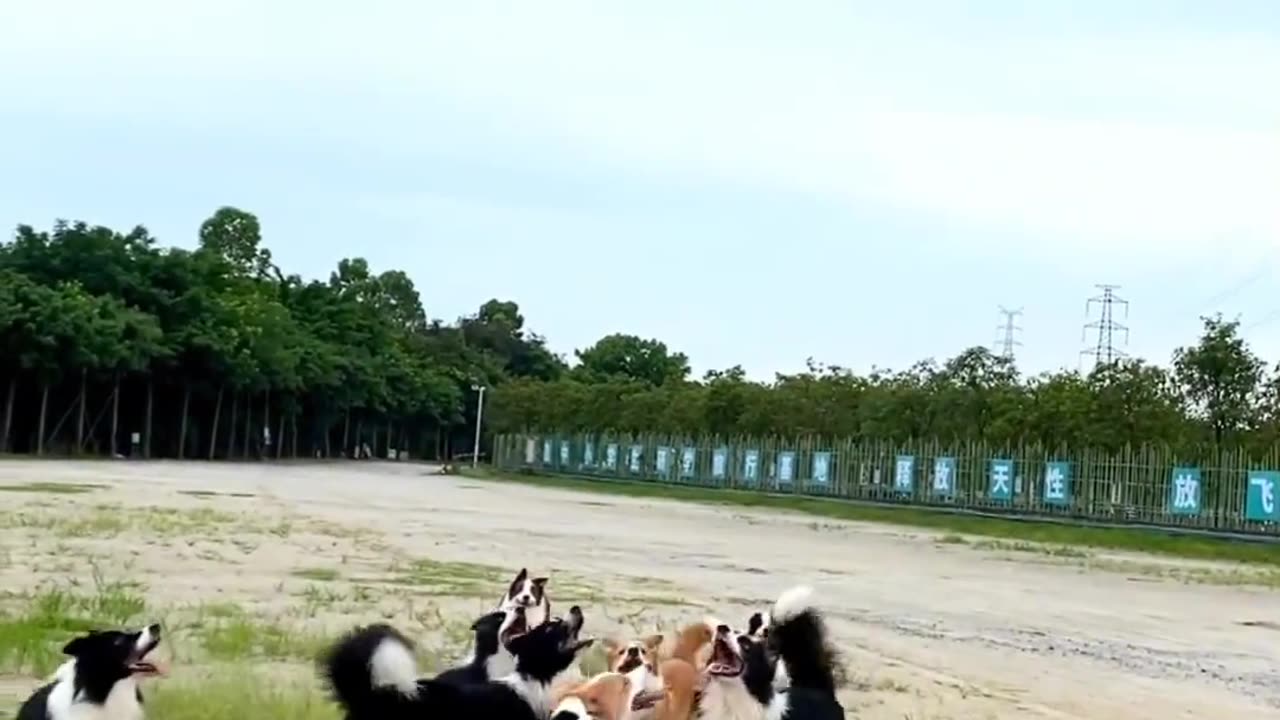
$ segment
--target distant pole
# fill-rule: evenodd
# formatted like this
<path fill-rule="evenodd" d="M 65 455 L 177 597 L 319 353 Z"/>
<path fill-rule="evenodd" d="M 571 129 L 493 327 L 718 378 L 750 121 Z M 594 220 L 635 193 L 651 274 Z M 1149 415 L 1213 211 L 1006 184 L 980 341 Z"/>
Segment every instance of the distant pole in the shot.
<path fill-rule="evenodd" d="M 481 385 L 473 385 L 472 389 L 478 392 L 477 401 L 477 414 L 471 465 L 474 470 L 477 466 L 481 439 L 482 420 L 484 404 L 485 386 Z"/>
<path fill-rule="evenodd" d="M 1081 356 L 1088 355 L 1093 356 L 1096 367 L 1103 365 L 1109 365 L 1126 356 L 1125 352 L 1116 347 L 1113 336 L 1117 332 L 1122 332 L 1127 346 L 1129 335 L 1129 327 L 1114 320 L 1114 305 L 1122 305 L 1126 319 L 1128 312 L 1128 301 L 1116 295 L 1114 291 L 1120 289 L 1118 285 L 1099 284 L 1094 286 L 1103 291 L 1101 295 L 1089 298 L 1086 303 L 1086 316 L 1088 316 L 1092 307 L 1096 302 L 1100 307 L 1100 319 L 1083 325 L 1082 342 L 1089 330 L 1095 330 L 1097 334 L 1095 346 L 1081 351 Z"/>
<path fill-rule="evenodd" d="M 997 344 L 1000 349 L 1000 355 L 1009 360 L 1014 360 L 1014 348 L 1023 344 L 1016 339 L 1015 333 L 1023 329 L 1016 324 L 1016 318 L 1022 314 L 1022 309 L 1010 310 L 1000 305 L 999 310 L 1005 321 L 996 329 L 1001 332 L 1001 336 Z"/>

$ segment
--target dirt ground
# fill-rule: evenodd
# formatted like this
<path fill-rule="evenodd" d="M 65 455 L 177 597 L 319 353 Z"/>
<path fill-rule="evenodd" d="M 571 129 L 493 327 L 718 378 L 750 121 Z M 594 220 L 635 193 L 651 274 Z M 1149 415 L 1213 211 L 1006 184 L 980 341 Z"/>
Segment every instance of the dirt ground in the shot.
<path fill-rule="evenodd" d="M 424 566 L 449 588 L 437 593 L 474 612 L 485 608 L 491 599 L 471 596 L 461 563 L 548 572 L 557 609 L 571 596 L 587 611 L 588 631 L 610 635 L 620 628 L 679 622 L 709 613 L 743 625 L 749 613 L 795 582 L 814 585 L 845 655 L 852 680 L 842 696 L 850 715 L 871 720 L 1029 718 L 1083 719 L 1280 718 L 1280 592 L 1242 582 L 1187 582 L 1149 570 L 1169 563 L 1134 557 L 1042 553 L 976 540 L 798 515 L 581 493 L 436 475 L 423 465 L 380 463 L 269 465 L 250 464 L 2 461 L 0 486 L 20 487 L 25 483 L 77 483 L 103 486 L 80 494 L 2 493 L 0 587 L 30 588 L 43 579 L 85 574 L 73 566 L 81 555 L 96 557 L 111 572 L 145 576 L 149 598 L 165 603 L 229 602 L 270 609 L 312 592 L 307 575 L 353 578 Z M 406 596 L 369 596 L 332 606 L 318 616 L 330 625 L 402 616 Z M 159 520 L 153 536 L 93 530 L 119 512 L 169 518 L 158 508 L 178 508 L 189 520 Z M 219 518 L 220 532 L 198 518 Z M 35 519 L 14 521 L 18 510 Z"/>

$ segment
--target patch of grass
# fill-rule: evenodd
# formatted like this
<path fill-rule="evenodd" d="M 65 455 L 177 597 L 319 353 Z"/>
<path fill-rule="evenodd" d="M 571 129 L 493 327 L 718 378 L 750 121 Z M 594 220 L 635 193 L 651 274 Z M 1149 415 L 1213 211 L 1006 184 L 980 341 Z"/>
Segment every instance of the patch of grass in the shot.
<path fill-rule="evenodd" d="M 102 537 L 114 537 L 127 532 L 138 532 L 153 536 L 170 537 L 225 531 L 244 533 L 269 533 L 283 536 L 288 534 L 289 526 L 287 522 L 269 520 L 264 524 L 242 515 L 209 508 L 128 507 L 119 505 L 99 505 L 78 512 L 64 508 L 34 511 L 25 507 L 11 513 L 0 515 L 0 528 L 41 530 L 63 538 Z"/>
<path fill-rule="evenodd" d="M 129 626 L 138 621 L 146 609 L 146 603 L 136 587 L 121 583 L 106 582 L 95 575 L 95 585 L 89 593 L 82 593 L 63 587 L 46 587 L 32 596 L 17 598 L 19 608 L 0 613 L 0 671 L 17 674 L 47 675 L 63 661 L 61 649 L 71 638 L 93 629 L 105 629 Z"/>
<path fill-rule="evenodd" d="M 280 682 L 256 671 L 222 667 L 210 678 L 199 680 L 166 679 L 154 682 L 145 692 L 148 716 L 170 720 L 244 720 L 248 718 L 270 718 L 274 720 L 340 720 L 341 714 L 316 681 Z"/>
<path fill-rule="evenodd" d="M 313 662 L 328 645 L 330 639 L 317 633 L 289 627 L 273 622 L 258 620 L 246 614 L 238 614 L 219 621 L 201 625 L 195 629 L 195 636 L 207 655 L 213 660 L 236 661 L 252 658 L 272 660 L 287 660 Z"/>
<path fill-rule="evenodd" d="M 416 559 L 406 564 L 397 564 L 390 567 L 391 577 L 385 581 L 398 584 L 427 587 L 426 594 L 465 597 L 485 597 L 492 595 L 496 598 L 500 594 L 506 571 L 498 567 L 472 563 L 439 561 L 428 559 Z"/>
<path fill-rule="evenodd" d="M 768 494 L 750 491 L 670 485 L 656 483 L 527 474 L 500 473 L 487 470 L 467 471 L 471 479 L 518 483 L 575 491 L 787 511 L 847 520 L 901 525 L 959 534 L 1018 540 L 1064 546 L 1078 546 L 1167 555 L 1192 559 L 1230 561 L 1280 566 L 1280 550 L 1269 544 L 1231 541 L 1217 538 L 1176 535 L 1148 529 L 1090 527 L 955 514 L 914 507 L 891 507 L 866 505 L 825 498 Z"/>
<path fill-rule="evenodd" d="M 1075 547 L 1022 541 L 986 540 L 973 543 L 973 548 L 981 550 L 1030 553 L 1048 555 L 1053 557 L 1082 559 L 1091 557 L 1090 553 Z"/>
<path fill-rule="evenodd" d="M 298 578 L 324 582 L 330 582 L 338 579 L 339 575 L 337 569 L 329 568 L 316 567 L 314 568 L 299 568 L 292 571 L 291 575 Z"/>
<path fill-rule="evenodd" d="M 81 494 L 107 488 L 107 486 L 99 484 L 77 483 L 30 482 L 10 485 L 0 485 L 0 492 L 15 492 L 57 494 Z"/>

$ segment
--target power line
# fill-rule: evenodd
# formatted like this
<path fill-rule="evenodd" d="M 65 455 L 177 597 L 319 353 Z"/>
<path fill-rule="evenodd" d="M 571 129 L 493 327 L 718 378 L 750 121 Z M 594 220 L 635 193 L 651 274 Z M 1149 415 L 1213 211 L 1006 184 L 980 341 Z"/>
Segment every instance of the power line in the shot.
<path fill-rule="evenodd" d="M 1000 305 L 999 310 L 1005 320 L 997 328 L 1001 335 L 996 344 L 1002 357 L 1010 360 L 1014 360 L 1014 346 L 1022 346 L 1021 342 L 1015 339 L 1015 332 L 1019 332 L 1023 329 L 1015 323 L 1015 318 L 1022 314 L 1022 307 L 1015 310 L 1009 310 Z"/>
<path fill-rule="evenodd" d="M 1081 356 L 1090 355 L 1094 357 L 1095 365 L 1108 365 L 1126 356 L 1125 352 L 1115 347 L 1114 341 L 1116 332 L 1123 332 L 1125 345 L 1128 345 L 1129 327 L 1114 320 L 1114 305 L 1123 305 L 1126 320 L 1128 313 L 1128 301 L 1118 296 L 1114 292 L 1119 286 L 1099 283 L 1096 287 L 1103 291 L 1100 295 L 1089 298 L 1086 303 L 1086 319 L 1095 303 L 1101 307 L 1099 320 L 1085 323 L 1082 330 L 1082 343 L 1090 330 L 1095 330 L 1097 334 L 1095 346 L 1081 351 Z"/>

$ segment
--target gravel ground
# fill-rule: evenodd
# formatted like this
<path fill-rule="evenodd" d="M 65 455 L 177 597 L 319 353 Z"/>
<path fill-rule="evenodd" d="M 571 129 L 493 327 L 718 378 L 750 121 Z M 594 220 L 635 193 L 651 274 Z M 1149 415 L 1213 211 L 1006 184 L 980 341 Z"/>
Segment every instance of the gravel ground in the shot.
<path fill-rule="evenodd" d="M 240 513 L 302 517 L 357 528 L 379 538 L 380 553 L 549 571 L 554 600 L 557 573 L 589 580 L 603 598 L 627 594 L 625 613 L 650 613 L 667 622 L 711 613 L 737 623 L 793 583 L 815 585 L 853 678 L 842 694 L 851 716 L 871 719 L 1108 718 L 1280 718 L 1280 594 L 1241 583 L 1184 583 L 1151 573 L 1117 572 L 1115 567 L 1142 567 L 1142 557 L 1109 555 L 1099 571 L 1089 557 L 1066 559 L 887 526 L 834 521 L 798 515 L 591 494 L 436 475 L 428 465 L 391 463 L 253 464 L 0 461 L 0 486 L 37 482 L 102 484 L 107 487 L 89 494 L 58 496 L 57 503 L 210 507 Z M 99 550 L 135 558 L 131 561 L 168 580 L 155 590 L 171 601 L 215 597 L 268 602 L 280 583 L 274 577 L 328 554 L 365 552 L 319 536 L 288 537 L 256 546 L 251 561 L 215 576 L 165 543 L 102 542 Z M 31 564 L 12 556 L 0 577 L 8 588 L 30 582 Z M 30 545 L 31 528 L 4 528 L 6 546 Z M 637 609 L 637 586 L 669 599 Z M 605 598 L 589 617 L 617 617 Z M 9 508 L 23 503 L 24 492 L 0 496 Z"/>

